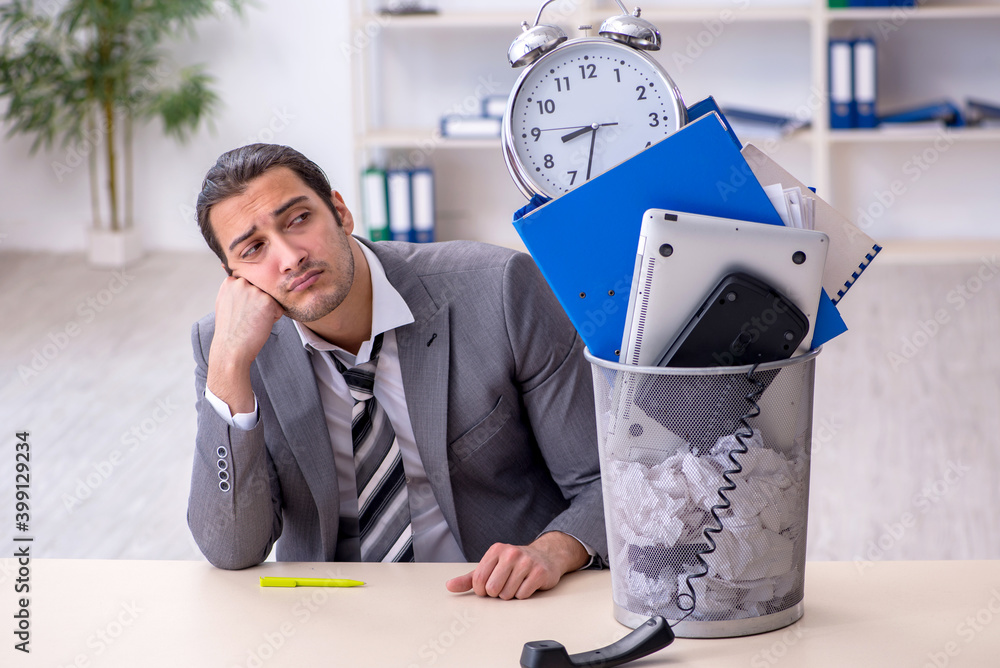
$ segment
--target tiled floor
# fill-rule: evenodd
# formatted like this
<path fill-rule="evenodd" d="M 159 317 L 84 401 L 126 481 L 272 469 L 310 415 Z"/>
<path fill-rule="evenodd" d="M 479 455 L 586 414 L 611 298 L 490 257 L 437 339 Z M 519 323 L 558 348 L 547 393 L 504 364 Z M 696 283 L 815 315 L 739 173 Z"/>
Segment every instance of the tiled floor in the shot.
<path fill-rule="evenodd" d="M 6 545 L 13 536 L 14 432 L 31 431 L 31 534 L 35 537 L 34 554 L 39 557 L 201 559 L 186 527 L 185 515 L 194 433 L 193 365 L 189 340 L 190 323 L 211 309 L 223 274 L 213 255 L 206 253 L 156 253 L 121 273 L 87 267 L 80 255 L 0 253 L 0 434 L 9 447 L 0 448 L 0 518 L 0 538 Z M 1000 345 L 1000 258 L 989 248 L 967 247 L 943 261 L 933 254 L 886 252 L 840 305 L 852 331 L 828 344 L 818 359 L 808 557 L 841 560 L 1000 558 Z"/>

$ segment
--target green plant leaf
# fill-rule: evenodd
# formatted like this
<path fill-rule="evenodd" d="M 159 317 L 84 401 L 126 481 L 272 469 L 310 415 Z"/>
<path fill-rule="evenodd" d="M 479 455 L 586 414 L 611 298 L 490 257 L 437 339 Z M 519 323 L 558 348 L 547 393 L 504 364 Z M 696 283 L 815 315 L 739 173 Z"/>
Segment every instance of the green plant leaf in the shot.
<path fill-rule="evenodd" d="M 150 108 L 150 113 L 157 115 L 162 119 L 164 133 L 181 141 L 186 141 L 204 119 L 216 109 L 219 101 L 218 97 L 211 87 L 212 78 L 199 67 L 184 69 L 180 74 L 180 80 L 174 88 L 160 90 Z"/>
<path fill-rule="evenodd" d="M 8 125 L 8 135 L 32 136 L 32 153 L 43 147 L 49 148 L 57 141 L 66 146 L 84 142 L 105 143 L 107 163 L 118 164 L 116 140 L 107 145 L 124 124 L 119 121 L 128 118 L 143 120 L 160 117 L 165 135 L 184 142 L 217 110 L 219 99 L 212 87 L 213 80 L 200 65 L 174 72 L 162 47 L 180 35 L 193 38 L 197 22 L 210 16 L 239 15 L 249 3 L 244 0 L 70 0 L 61 3 L 9 0 L 0 4 L 0 104 L 4 104 L 0 117 Z M 100 181 L 106 184 L 110 198 L 116 192 L 117 170 L 109 170 Z M 88 120 L 97 123 L 88 133 Z"/>

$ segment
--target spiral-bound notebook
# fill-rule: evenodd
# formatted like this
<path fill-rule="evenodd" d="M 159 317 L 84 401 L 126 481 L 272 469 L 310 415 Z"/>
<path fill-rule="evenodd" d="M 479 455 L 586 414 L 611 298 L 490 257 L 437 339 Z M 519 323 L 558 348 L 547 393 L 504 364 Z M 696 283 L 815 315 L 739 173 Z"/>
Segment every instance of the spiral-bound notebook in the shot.
<path fill-rule="evenodd" d="M 839 302 L 882 248 L 874 240 L 820 197 L 815 197 L 815 229 L 828 234 L 830 241 L 822 285 L 834 303 Z M 755 146 L 747 144 L 741 152 L 754 175 L 762 186 L 781 183 L 783 188 L 800 187 L 804 193 L 807 187 Z"/>

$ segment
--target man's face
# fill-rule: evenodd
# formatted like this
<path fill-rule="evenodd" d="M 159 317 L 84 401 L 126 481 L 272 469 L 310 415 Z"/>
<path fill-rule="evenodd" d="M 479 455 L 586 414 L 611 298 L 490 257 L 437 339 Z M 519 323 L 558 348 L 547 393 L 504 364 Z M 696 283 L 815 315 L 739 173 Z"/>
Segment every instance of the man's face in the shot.
<path fill-rule="evenodd" d="M 226 257 L 233 276 L 243 278 L 272 297 L 282 306 L 289 317 L 301 322 L 312 322 L 330 313 L 343 302 L 353 284 L 354 260 L 348 237 L 353 228 L 353 219 L 338 196 L 334 200 L 344 224 L 340 226 L 326 203 L 289 168 L 279 167 L 269 170 L 250 182 L 244 193 L 224 200 L 211 209 L 210 222 Z"/>

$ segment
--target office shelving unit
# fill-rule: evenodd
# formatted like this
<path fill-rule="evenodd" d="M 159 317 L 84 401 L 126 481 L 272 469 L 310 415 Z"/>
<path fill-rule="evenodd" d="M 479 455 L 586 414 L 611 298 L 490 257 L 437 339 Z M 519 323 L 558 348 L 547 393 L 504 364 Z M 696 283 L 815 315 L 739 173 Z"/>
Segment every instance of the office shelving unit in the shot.
<path fill-rule="evenodd" d="M 879 111 L 950 97 L 961 103 L 966 95 L 1000 102 L 1000 0 L 982 0 L 982 4 L 943 0 L 929 0 L 916 8 L 828 8 L 825 0 L 713 0 L 709 5 L 692 0 L 649 0 L 642 3 L 643 15 L 662 30 L 664 46 L 655 55 L 672 76 L 689 104 L 711 94 L 719 103 L 811 117 L 811 127 L 776 141 L 743 137 L 764 149 L 852 219 L 861 218 L 874 197 L 906 179 L 908 199 L 881 213 L 870 233 L 901 237 L 949 236 L 948 229 L 934 226 L 954 189 L 962 197 L 964 229 L 950 228 L 956 236 L 996 236 L 989 223 L 1000 202 L 991 185 L 1000 178 L 996 155 L 1000 147 L 1000 129 L 829 130 L 827 43 L 830 37 L 874 36 L 879 46 Z M 352 35 L 359 37 L 351 57 L 354 98 L 354 154 L 357 173 L 370 164 L 431 166 L 435 168 L 439 239 L 470 238 L 521 247 L 510 223 L 510 213 L 525 203 L 505 171 L 498 140 L 446 140 L 436 131 L 438 118 L 475 98 L 487 80 L 496 95 L 506 95 L 518 73 L 505 62 L 506 49 L 523 20 L 532 21 L 540 3 L 519 0 L 502 11 L 480 10 L 472 0 L 441 0 L 438 15 L 387 16 L 374 13 L 375 0 L 351 2 Z M 593 35 L 604 19 L 620 11 L 611 0 L 567 0 L 549 5 L 542 21 L 560 24 L 571 37 L 584 34 L 577 27 L 590 24 Z M 945 159 L 916 185 L 905 172 L 907 160 L 947 143 Z M 968 193 L 979 193 L 979 203 L 969 204 Z"/>

